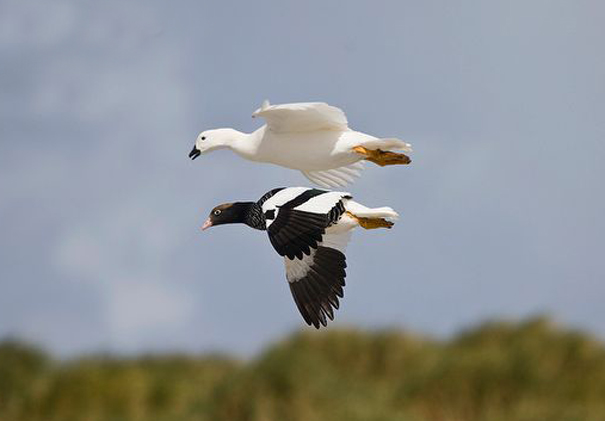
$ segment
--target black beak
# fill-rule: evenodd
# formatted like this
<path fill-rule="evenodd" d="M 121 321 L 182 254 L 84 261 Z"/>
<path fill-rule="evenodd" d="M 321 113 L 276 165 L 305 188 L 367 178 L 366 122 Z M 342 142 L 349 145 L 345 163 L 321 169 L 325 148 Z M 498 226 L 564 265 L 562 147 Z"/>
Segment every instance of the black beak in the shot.
<path fill-rule="evenodd" d="M 191 151 L 188 156 L 193 160 L 197 158 L 197 157 L 201 155 L 201 151 L 196 148 L 196 146 L 195 145 Z"/>

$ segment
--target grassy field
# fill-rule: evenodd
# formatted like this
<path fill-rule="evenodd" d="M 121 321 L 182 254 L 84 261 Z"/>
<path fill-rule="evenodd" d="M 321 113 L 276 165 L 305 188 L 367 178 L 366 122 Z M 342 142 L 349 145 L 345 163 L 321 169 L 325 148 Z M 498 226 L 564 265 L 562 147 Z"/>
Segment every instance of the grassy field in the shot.
<path fill-rule="evenodd" d="M 0 421 L 113 421 L 142 420 L 165 421 L 205 420 L 310 421 L 407 420 L 414 421 L 471 420 L 492 421 L 605 420 L 605 345 L 588 335 L 559 328 L 541 317 L 517 324 L 489 323 L 462 333 L 447 341 L 437 341 L 398 331 L 347 331 L 328 329 L 324 332 L 308 331 L 290 336 L 250 361 L 243 362 L 224 356 L 195 356 L 175 355 L 129 358 L 98 356 L 60 362 L 38 349 L 8 340 L 0 343 Z"/>

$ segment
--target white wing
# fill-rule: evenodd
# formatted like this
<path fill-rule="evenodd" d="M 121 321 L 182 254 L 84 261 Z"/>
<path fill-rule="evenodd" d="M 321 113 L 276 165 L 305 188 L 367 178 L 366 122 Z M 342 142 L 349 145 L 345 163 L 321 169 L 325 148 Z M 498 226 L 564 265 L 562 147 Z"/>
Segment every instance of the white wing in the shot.
<path fill-rule="evenodd" d="M 348 123 L 344 112 L 340 109 L 322 102 L 294 103 L 288 104 L 270 105 L 268 101 L 265 101 L 262 106 L 253 113 L 253 117 L 260 116 L 266 120 L 268 128 L 274 132 L 304 132 L 320 130 L 326 130 L 343 131 L 348 130 Z"/>
<path fill-rule="evenodd" d="M 302 171 L 303 175 L 315 184 L 325 188 L 342 187 L 354 182 L 361 174 L 364 167 L 362 161 L 360 161 L 349 165 L 328 170 L 314 171 Z"/>

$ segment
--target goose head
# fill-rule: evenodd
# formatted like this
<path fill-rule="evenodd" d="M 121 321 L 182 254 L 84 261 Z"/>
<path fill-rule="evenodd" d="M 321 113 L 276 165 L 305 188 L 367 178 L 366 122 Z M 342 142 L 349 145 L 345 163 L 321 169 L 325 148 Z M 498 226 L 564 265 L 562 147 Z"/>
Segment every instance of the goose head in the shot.
<path fill-rule="evenodd" d="M 223 129 L 217 129 L 202 131 L 197 137 L 193 148 L 189 154 L 189 157 L 193 160 L 202 154 L 224 148 L 230 148 L 242 134 L 234 129 L 225 128 Z"/>

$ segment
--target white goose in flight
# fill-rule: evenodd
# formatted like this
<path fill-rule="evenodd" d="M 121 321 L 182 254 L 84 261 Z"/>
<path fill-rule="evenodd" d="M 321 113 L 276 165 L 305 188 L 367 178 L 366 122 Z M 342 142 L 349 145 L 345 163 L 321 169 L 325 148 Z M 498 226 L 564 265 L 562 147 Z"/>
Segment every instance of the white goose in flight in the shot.
<path fill-rule="evenodd" d="M 229 148 L 244 158 L 257 162 L 270 163 L 301 171 L 312 182 L 323 187 L 345 186 L 358 178 L 363 167 L 362 161 L 367 160 L 381 166 L 411 163 L 410 158 L 403 153 L 392 152 L 392 150 L 411 152 L 411 144 L 394 138 L 379 138 L 350 129 L 344 112 L 339 108 L 320 102 L 298 103 L 271 105 L 266 100 L 260 108 L 253 113 L 253 117 L 263 117 L 267 123 L 249 135 L 230 128 L 224 128 L 204 131 L 199 134 L 189 157 L 193 159 L 204 153 L 223 148 Z"/>

